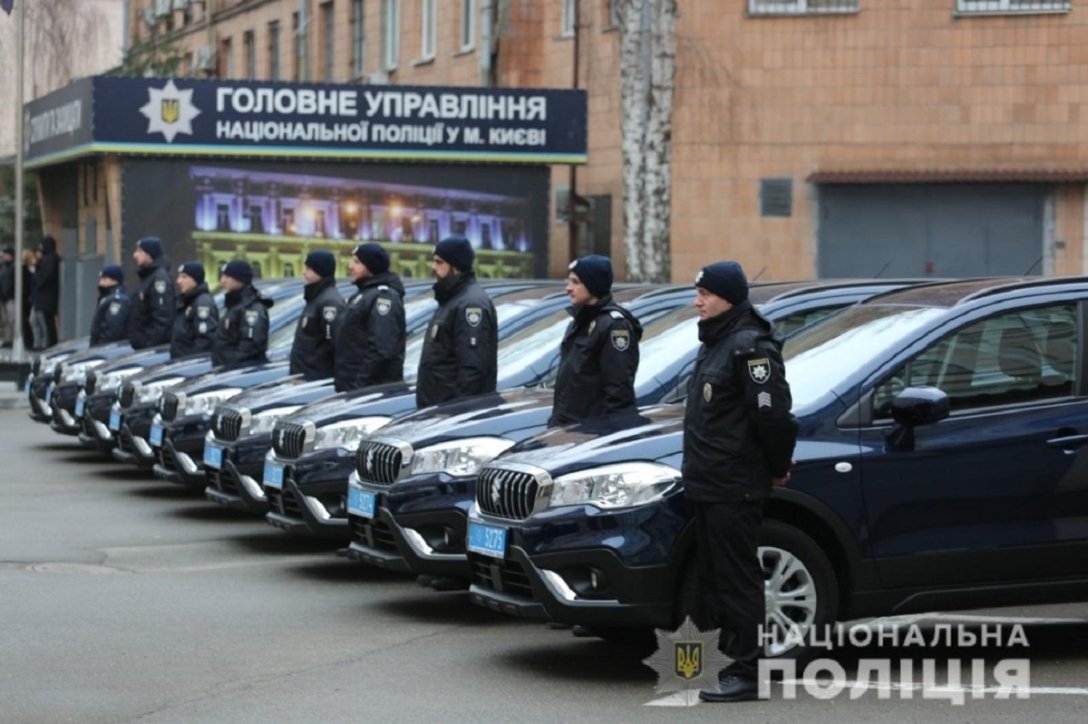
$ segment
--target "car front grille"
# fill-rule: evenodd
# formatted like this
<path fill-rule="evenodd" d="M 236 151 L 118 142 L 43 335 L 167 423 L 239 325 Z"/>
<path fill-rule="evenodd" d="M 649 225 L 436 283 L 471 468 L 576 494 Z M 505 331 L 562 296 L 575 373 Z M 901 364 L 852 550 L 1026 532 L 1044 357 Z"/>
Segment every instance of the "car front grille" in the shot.
<path fill-rule="evenodd" d="M 471 579 L 473 584 L 498 592 L 529 599 L 533 598 L 532 589 L 527 576 L 519 564 L 508 561 L 502 561 L 485 556 L 470 553 L 467 557 L 469 562 Z"/>
<path fill-rule="evenodd" d="M 362 518 L 355 516 L 349 516 L 352 541 L 363 546 L 387 552 L 394 553 L 398 552 L 394 536 L 390 528 L 382 521 Z"/>
<path fill-rule="evenodd" d="M 125 382 L 122 387 L 119 397 L 119 404 L 124 409 L 130 408 L 133 404 L 136 398 L 136 382 Z"/>
<path fill-rule="evenodd" d="M 394 442 L 377 439 L 372 439 L 361 444 L 356 455 L 356 470 L 361 480 L 380 485 L 391 485 L 399 480 L 407 466 L 412 460 L 413 448 L 407 443 L 399 441 Z"/>
<path fill-rule="evenodd" d="M 287 488 L 280 489 L 266 488 L 265 489 L 269 505 L 271 511 L 284 517 L 299 521 L 303 519 L 301 508 L 300 504 L 293 491 Z"/>
<path fill-rule="evenodd" d="M 228 408 L 219 408 L 212 418 L 212 429 L 216 437 L 221 440 L 228 441 L 234 441 L 240 439 L 243 422 L 243 416 L 239 411 Z"/>
<path fill-rule="evenodd" d="M 486 514 L 502 518 L 518 520 L 527 518 L 533 514 L 546 495 L 550 492 L 551 478 L 544 470 L 521 465 L 508 464 L 504 466 L 488 466 L 483 468 L 478 475 L 476 485 L 476 499 L 479 509 Z"/>
<path fill-rule="evenodd" d="M 160 413 L 163 421 L 169 422 L 175 420 L 181 406 L 179 397 L 173 393 L 165 393 L 162 399 Z"/>
<path fill-rule="evenodd" d="M 309 426 L 287 421 L 278 421 L 272 435 L 272 446 L 275 452 L 279 457 L 289 459 L 297 459 L 303 455 L 312 426 Z"/>

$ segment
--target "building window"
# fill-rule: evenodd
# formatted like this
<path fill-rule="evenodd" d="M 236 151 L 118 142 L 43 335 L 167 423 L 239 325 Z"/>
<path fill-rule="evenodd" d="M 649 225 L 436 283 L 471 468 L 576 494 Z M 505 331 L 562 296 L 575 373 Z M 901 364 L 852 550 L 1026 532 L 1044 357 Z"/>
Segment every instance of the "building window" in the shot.
<path fill-rule="evenodd" d="M 292 14 L 293 57 L 293 74 L 292 79 L 298 81 L 300 78 L 302 59 L 302 38 L 299 26 L 299 15 L 297 11 Z"/>
<path fill-rule="evenodd" d="M 421 0 L 421 47 L 420 58 L 426 60 L 433 59 L 435 55 L 436 35 L 436 15 L 435 0 Z"/>
<path fill-rule="evenodd" d="M 564 37 L 571 37 L 575 34 L 576 14 L 576 4 L 577 0 L 562 0 L 560 34 Z"/>
<path fill-rule="evenodd" d="M 229 79 L 234 77 L 233 56 L 233 51 L 232 42 L 229 38 L 222 41 L 221 46 L 221 50 L 223 66 L 223 73 L 222 77 Z"/>
<path fill-rule="evenodd" d="M 276 21 L 268 23 L 269 80 L 280 80 L 280 23 Z"/>
<path fill-rule="evenodd" d="M 859 11 L 859 0 L 749 0 L 749 13 L 761 15 L 802 14 L 829 13 L 853 13 Z"/>
<path fill-rule="evenodd" d="M 460 17 L 460 31 L 459 48 L 463 51 L 471 50 L 475 46 L 476 28 L 476 0 L 461 0 Z"/>
<path fill-rule="evenodd" d="M 1071 0 L 957 0 L 957 10 L 962 13 L 1021 13 L 1044 12 L 1065 12 L 1071 10 Z"/>
<path fill-rule="evenodd" d="M 256 75 L 256 60 L 254 31 L 246 31 L 243 36 L 243 42 L 244 56 L 246 79 L 253 80 Z"/>
<path fill-rule="evenodd" d="M 400 14 L 399 0 L 384 0 L 383 5 L 383 66 L 385 70 L 393 70 L 397 67 L 399 60 Z"/>
<path fill-rule="evenodd" d="M 326 82 L 332 82 L 334 78 L 334 25 L 333 2 L 327 2 L 321 5 L 321 18 L 323 50 L 323 77 Z"/>
<path fill-rule="evenodd" d="M 365 29 L 363 0 L 352 0 L 351 9 L 352 37 L 352 79 L 359 79 L 363 76 L 365 47 Z"/>

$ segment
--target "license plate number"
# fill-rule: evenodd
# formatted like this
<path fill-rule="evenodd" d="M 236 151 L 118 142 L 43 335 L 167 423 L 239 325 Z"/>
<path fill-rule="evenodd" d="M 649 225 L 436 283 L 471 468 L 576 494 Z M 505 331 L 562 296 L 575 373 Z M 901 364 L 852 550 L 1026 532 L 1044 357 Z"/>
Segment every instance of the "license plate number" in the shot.
<path fill-rule="evenodd" d="M 370 518 L 374 518 L 376 505 L 376 498 L 375 494 L 365 491 L 353 488 L 349 488 L 348 493 L 348 513 Z"/>
<path fill-rule="evenodd" d="M 75 417 L 79 418 L 83 417 L 85 408 L 85 400 L 82 398 L 78 398 L 75 405 Z"/>
<path fill-rule="evenodd" d="M 213 444 L 206 443 L 204 448 L 203 457 L 203 461 L 206 466 L 212 467 L 218 469 L 222 466 L 222 449 Z"/>
<path fill-rule="evenodd" d="M 109 421 L 109 430 L 117 432 L 121 430 L 122 420 L 122 416 L 119 411 L 111 410 Z"/>
<path fill-rule="evenodd" d="M 469 523 L 467 548 L 471 551 L 497 558 L 504 558 L 507 538 L 507 529 L 475 523 Z"/>
<path fill-rule="evenodd" d="M 152 424 L 149 434 L 149 440 L 150 444 L 156 447 L 161 447 L 163 443 L 163 433 L 164 431 L 162 426 L 157 424 Z"/>
<path fill-rule="evenodd" d="M 266 461 L 263 474 L 263 484 L 268 487 L 282 490 L 284 478 L 284 467 L 282 464 Z"/>

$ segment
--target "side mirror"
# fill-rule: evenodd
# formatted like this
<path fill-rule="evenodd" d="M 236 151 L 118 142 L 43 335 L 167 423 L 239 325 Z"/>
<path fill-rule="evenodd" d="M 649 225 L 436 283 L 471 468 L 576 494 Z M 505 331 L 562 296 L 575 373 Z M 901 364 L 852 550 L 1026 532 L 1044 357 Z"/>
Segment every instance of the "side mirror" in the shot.
<path fill-rule="evenodd" d="M 886 435 L 889 448 L 902 451 L 914 450 L 914 428 L 919 425 L 933 424 L 947 417 L 950 412 L 950 404 L 947 394 L 935 387 L 911 387 L 905 389 L 893 399 L 891 413 L 897 425 Z"/>
<path fill-rule="evenodd" d="M 947 417 L 950 412 L 950 402 L 946 393 L 936 387 L 921 386 L 906 388 L 894 398 L 892 405 L 892 416 L 897 424 L 905 426 L 912 426 L 931 424 L 935 423 Z"/>

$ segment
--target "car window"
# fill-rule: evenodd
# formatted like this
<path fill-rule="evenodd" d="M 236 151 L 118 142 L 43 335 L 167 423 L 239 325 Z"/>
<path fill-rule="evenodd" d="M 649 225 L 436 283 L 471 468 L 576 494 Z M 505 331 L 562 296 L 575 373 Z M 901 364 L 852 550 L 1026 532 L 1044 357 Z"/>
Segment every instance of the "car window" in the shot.
<path fill-rule="evenodd" d="M 838 304 L 828 307 L 816 308 L 779 318 L 774 322 L 776 333 L 785 338 L 841 309 L 843 305 Z"/>
<path fill-rule="evenodd" d="M 906 363 L 875 390 L 873 398 L 873 416 L 875 420 L 891 418 L 891 400 L 905 388 L 911 386 L 931 386 L 939 388 L 949 396 L 952 412 L 1003 405 L 1033 402 L 1072 395 L 1074 389 L 1076 372 L 1076 308 L 1073 303 L 1004 313 L 976 322 L 945 337 Z"/>

